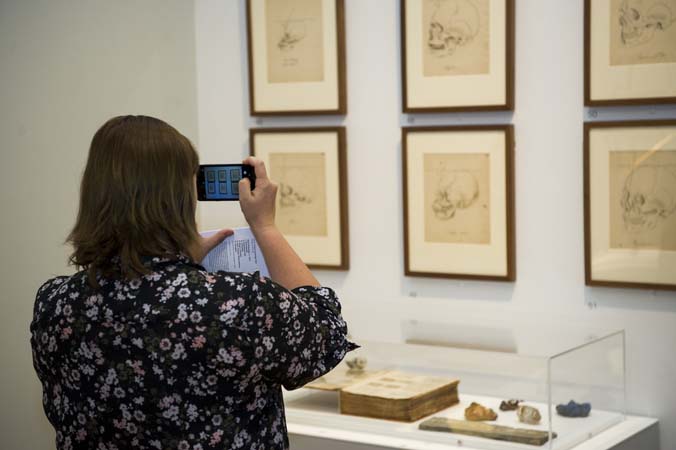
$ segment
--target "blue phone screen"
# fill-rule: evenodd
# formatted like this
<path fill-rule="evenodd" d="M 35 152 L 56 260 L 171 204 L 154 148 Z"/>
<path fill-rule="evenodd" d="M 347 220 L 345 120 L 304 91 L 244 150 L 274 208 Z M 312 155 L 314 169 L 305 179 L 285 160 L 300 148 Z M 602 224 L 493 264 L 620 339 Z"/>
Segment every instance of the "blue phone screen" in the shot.
<path fill-rule="evenodd" d="M 239 198 L 238 184 L 242 177 L 242 166 L 213 166 L 204 168 L 204 173 L 205 195 L 208 200 L 235 200 Z"/>

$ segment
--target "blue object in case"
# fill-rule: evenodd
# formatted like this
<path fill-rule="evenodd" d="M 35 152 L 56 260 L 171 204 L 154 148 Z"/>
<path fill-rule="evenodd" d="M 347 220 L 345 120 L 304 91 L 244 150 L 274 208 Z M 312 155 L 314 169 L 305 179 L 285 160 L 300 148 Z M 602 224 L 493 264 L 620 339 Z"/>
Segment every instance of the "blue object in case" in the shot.
<path fill-rule="evenodd" d="M 571 399 L 568 404 L 560 404 L 556 406 L 557 413 L 562 416 L 567 417 L 575 418 L 576 417 L 585 417 L 589 416 L 591 409 L 591 403 L 577 403 Z"/>

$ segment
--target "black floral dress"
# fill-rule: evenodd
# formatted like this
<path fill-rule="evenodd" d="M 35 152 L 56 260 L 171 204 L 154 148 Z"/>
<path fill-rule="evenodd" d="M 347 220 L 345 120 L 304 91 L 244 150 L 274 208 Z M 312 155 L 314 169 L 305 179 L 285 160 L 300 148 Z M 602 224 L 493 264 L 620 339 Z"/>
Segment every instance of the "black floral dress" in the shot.
<path fill-rule="evenodd" d="M 347 327 L 340 314 L 340 305 L 332 289 L 321 287 L 302 287 L 289 291 L 259 274 L 210 273 L 180 254 L 174 258 L 154 258 L 146 262 L 153 272 L 136 280 L 100 279 L 100 290 L 90 288 L 85 271 L 48 281 L 38 291 L 31 328 L 34 366 L 42 383 L 45 413 L 55 429 L 57 449 L 172 449 L 189 450 L 224 449 L 287 449 L 288 445 L 281 386 L 292 390 L 326 373 L 343 359 L 347 352 L 357 347 L 346 339 Z"/>

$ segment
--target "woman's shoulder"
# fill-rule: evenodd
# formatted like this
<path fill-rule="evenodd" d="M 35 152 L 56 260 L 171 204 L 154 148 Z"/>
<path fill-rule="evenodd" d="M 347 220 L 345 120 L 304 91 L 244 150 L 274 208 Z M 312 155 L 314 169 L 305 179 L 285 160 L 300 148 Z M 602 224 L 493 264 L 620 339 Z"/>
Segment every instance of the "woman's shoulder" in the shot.
<path fill-rule="evenodd" d="M 71 275 L 65 275 L 55 276 L 42 283 L 37 291 L 34 303 L 33 312 L 33 318 L 34 322 L 46 314 L 49 315 L 51 311 L 54 311 L 58 304 L 71 293 L 79 283 L 86 282 L 86 273 L 82 272 L 78 272 Z"/>
<path fill-rule="evenodd" d="M 39 299 L 42 298 L 49 298 L 58 292 L 67 290 L 68 286 L 73 284 L 73 283 L 81 280 L 85 273 L 81 271 L 71 275 L 61 275 L 52 277 L 46 281 L 38 288 L 36 297 Z"/>

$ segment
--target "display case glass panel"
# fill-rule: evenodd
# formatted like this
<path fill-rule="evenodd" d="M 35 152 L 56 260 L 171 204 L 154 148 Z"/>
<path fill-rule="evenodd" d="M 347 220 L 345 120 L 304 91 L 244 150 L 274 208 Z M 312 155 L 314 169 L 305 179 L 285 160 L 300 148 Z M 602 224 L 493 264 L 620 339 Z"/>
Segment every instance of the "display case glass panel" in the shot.
<path fill-rule="evenodd" d="M 434 332 L 418 333 L 418 338 L 405 343 L 359 342 L 362 347 L 349 355 L 336 371 L 345 371 L 347 362 L 359 357 L 367 359 L 366 371 L 394 370 L 405 373 L 459 379 L 459 403 L 411 422 L 397 421 L 341 414 L 340 391 L 317 390 L 307 387 L 284 394 L 288 424 L 321 427 L 372 435 L 386 436 L 404 441 L 457 445 L 486 450 L 544 448 L 563 450 L 570 449 L 623 421 L 625 417 L 625 336 L 623 331 L 599 333 L 586 330 L 538 330 L 533 328 L 493 329 L 456 325 L 455 329 L 467 337 L 467 342 L 443 342 Z M 442 432 L 419 429 L 420 424 L 432 418 L 454 419 L 448 423 L 472 429 L 476 423 L 481 431 L 480 436 L 448 431 Z M 541 416 L 538 424 L 522 423 L 517 412 L 500 410 L 501 401 L 510 399 L 524 400 L 519 404 L 536 408 Z M 466 422 L 465 409 L 474 402 L 497 412 L 497 419 L 490 421 Z M 590 403 L 592 409 L 586 417 L 565 417 L 557 412 L 557 405 L 568 405 L 570 399 L 581 404 Z M 535 430 L 545 435 L 540 444 L 508 441 L 524 431 Z M 585 413 L 583 408 L 562 409 L 563 413 Z M 428 330 L 435 327 L 425 324 Z"/>

